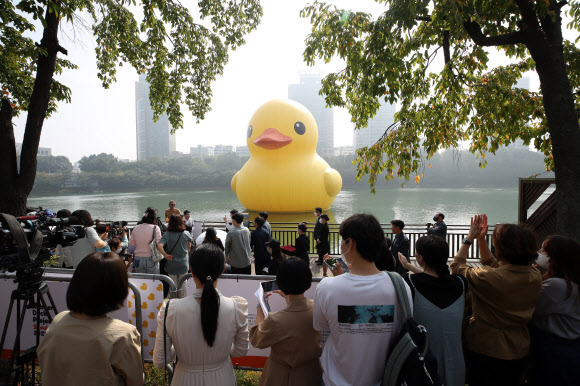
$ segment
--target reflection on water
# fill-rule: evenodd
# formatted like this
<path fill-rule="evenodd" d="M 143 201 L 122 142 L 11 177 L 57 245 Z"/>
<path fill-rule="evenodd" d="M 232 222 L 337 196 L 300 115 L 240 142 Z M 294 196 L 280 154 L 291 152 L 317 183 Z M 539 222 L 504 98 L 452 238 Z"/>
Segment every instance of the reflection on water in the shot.
<path fill-rule="evenodd" d="M 491 224 L 517 221 L 517 189 L 407 189 L 379 189 L 374 196 L 366 189 L 342 190 L 336 198 L 331 210 L 326 212 L 329 216 L 331 223 L 339 222 L 355 213 L 372 213 L 383 223 L 387 223 L 392 219 L 399 218 L 410 224 L 421 224 L 432 221 L 433 214 L 439 211 L 444 213 L 447 224 L 468 224 L 471 216 L 478 213 L 487 213 Z M 230 209 L 243 209 L 235 194 L 230 190 L 198 191 L 120 193 L 39 197 L 30 197 L 28 202 L 30 206 L 41 206 L 55 210 L 66 208 L 72 211 L 79 209 L 86 209 L 96 218 L 111 220 L 138 220 L 148 206 L 156 207 L 161 213 L 167 208 L 169 200 L 175 200 L 182 212 L 187 209 L 191 211 L 194 218 L 203 221 L 222 221 L 224 216 L 229 214 Z M 296 223 L 306 221 L 311 224 L 315 222 L 314 209 L 310 212 L 302 213 L 270 213 L 269 222 L 283 222 Z M 257 216 L 258 212 L 250 212 L 251 221 Z"/>

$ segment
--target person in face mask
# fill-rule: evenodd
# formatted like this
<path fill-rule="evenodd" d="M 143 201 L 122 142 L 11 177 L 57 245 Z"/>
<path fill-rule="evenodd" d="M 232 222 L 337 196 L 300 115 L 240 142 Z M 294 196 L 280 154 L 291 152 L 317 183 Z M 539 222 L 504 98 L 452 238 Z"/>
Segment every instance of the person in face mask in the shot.
<path fill-rule="evenodd" d="M 447 227 L 444 221 L 445 215 L 439 212 L 434 215 L 433 219 L 434 223 L 427 223 L 427 233 L 430 235 L 438 236 L 442 238 L 447 241 L 446 239 L 447 233 Z"/>
<path fill-rule="evenodd" d="M 547 270 L 543 277 L 542 287 L 532 319 L 531 337 L 532 385 L 576 385 L 580 377 L 580 320 L 580 243 L 568 237 L 554 235 L 546 238 L 539 252 L 536 263 Z"/>
<path fill-rule="evenodd" d="M 381 252 L 384 245 L 384 231 L 376 218 L 369 214 L 357 214 L 348 218 L 341 223 L 339 230 L 341 238 L 341 252 L 346 262 L 350 264 L 350 272 L 343 274 L 340 265 L 333 271 L 334 277 L 325 278 L 318 284 L 314 300 L 313 321 L 314 328 L 318 331 L 330 331 L 329 336 L 324 348 L 320 361 L 323 368 L 323 380 L 325 385 L 376 385 L 381 383 L 386 361 L 393 335 L 399 331 L 403 323 L 399 309 L 393 284 L 387 273 L 379 271 L 374 262 Z M 409 286 L 405 285 L 411 308 L 413 303 Z"/>

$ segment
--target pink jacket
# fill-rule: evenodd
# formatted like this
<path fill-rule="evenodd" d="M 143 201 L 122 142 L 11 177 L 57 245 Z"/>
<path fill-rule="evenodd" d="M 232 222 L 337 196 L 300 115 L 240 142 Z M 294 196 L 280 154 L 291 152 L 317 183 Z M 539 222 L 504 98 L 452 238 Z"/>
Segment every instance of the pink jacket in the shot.
<path fill-rule="evenodd" d="M 151 257 L 151 252 L 150 248 L 148 244 L 152 241 L 153 231 L 153 227 L 155 227 L 155 232 L 156 242 L 158 243 L 161 237 L 161 233 L 160 229 L 157 225 L 149 224 L 140 224 L 135 227 L 131 233 L 131 237 L 129 243 L 130 246 L 135 246 L 136 248 L 134 254 L 135 257 Z"/>

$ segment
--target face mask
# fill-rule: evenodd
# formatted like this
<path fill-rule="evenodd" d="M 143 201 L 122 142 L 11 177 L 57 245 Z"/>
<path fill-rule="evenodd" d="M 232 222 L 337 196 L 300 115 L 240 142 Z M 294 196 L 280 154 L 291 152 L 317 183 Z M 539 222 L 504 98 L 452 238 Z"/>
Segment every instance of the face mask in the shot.
<path fill-rule="evenodd" d="M 318 213 L 316 212 L 314 212 L 314 214 L 317 218 L 318 217 Z"/>
<path fill-rule="evenodd" d="M 433 217 L 433 221 L 435 221 L 435 223 L 438 219 L 438 216 L 434 216 L 436 217 Z"/>
<path fill-rule="evenodd" d="M 122 248 L 120 248 L 116 250 L 117 255 L 118 254 L 122 252 Z"/>
<path fill-rule="evenodd" d="M 547 269 L 548 269 L 549 265 L 549 256 L 546 254 L 542 254 L 542 253 L 538 251 L 538 256 L 536 260 L 536 264 L 541 267 Z"/>

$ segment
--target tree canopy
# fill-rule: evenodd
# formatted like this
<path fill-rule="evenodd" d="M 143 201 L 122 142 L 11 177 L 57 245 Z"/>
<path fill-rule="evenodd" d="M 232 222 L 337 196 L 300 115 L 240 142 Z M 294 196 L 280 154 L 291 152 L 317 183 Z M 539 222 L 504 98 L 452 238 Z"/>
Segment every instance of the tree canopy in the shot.
<path fill-rule="evenodd" d="M 580 175 L 580 168 L 578 156 L 574 155 L 580 145 L 580 134 L 577 109 L 580 104 L 580 50 L 571 42 L 562 38 L 562 7 L 566 6 L 572 21 L 568 26 L 580 31 L 580 2 L 575 0 L 558 2 L 554 0 L 381 0 L 386 11 L 376 18 L 367 13 L 342 10 L 330 4 L 315 2 L 302 10 L 302 17 L 310 18 L 312 30 L 306 41 L 304 60 L 312 66 L 318 58 L 328 62 L 336 56 L 346 61 L 345 69 L 324 77 L 321 90 L 329 106 L 342 106 L 348 109 L 357 128 L 364 127 L 382 103 L 397 103 L 399 108 L 394 123 L 374 145 L 357 150 L 357 178 L 367 177 L 373 191 L 378 176 L 383 174 L 386 181 L 399 178 L 419 180 L 427 170 L 428 160 L 440 149 L 460 146 L 465 141 L 469 142 L 469 150 L 478 155 L 482 168 L 486 163 L 485 155 L 520 138 L 544 154 L 547 170 L 555 170 L 559 190 L 570 193 L 579 187 L 573 176 Z M 535 70 L 540 78 L 541 90 L 537 92 L 516 87 L 517 80 L 528 70 Z M 490 61 L 490 47 L 494 47 L 506 56 L 508 64 L 502 65 Z M 434 69 L 433 65 L 438 55 L 443 57 L 443 69 Z M 571 199 L 559 196 L 559 200 L 574 212 Z M 571 214 L 566 226 L 574 228 Z M 558 207 L 559 214 L 568 211 Z"/>
<path fill-rule="evenodd" d="M 547 167 L 553 169 L 552 151 L 541 93 L 515 87 L 524 72 L 534 69 L 534 61 L 523 44 L 508 45 L 507 39 L 502 49 L 513 64 L 491 68 L 488 50 L 473 41 L 465 28 L 466 24 L 476 28 L 473 20 L 477 20 L 488 35 L 500 35 L 518 28 L 517 5 L 511 1 L 386 1 L 390 8 L 376 20 L 366 13 L 343 11 L 332 5 L 317 2 L 303 9 L 303 16 L 311 18 L 313 28 L 304 53 L 305 62 L 312 65 L 318 57 L 327 61 L 336 56 L 346 60 L 346 66 L 342 71 L 328 75 L 323 81 L 323 92 L 329 105 L 347 107 L 357 128 L 365 127 L 382 103 L 398 103 L 400 108 L 395 124 L 373 147 L 359 150 L 359 177 L 368 174 L 373 185 L 377 175 L 384 171 L 387 180 L 397 176 L 409 178 L 418 171 L 424 157 L 428 158 L 441 148 L 458 147 L 461 141 L 471 141 L 470 151 L 480 153 L 481 163 L 485 165 L 485 152 L 493 152 L 521 137 L 527 146 L 534 139 L 534 146 L 545 154 Z M 580 50 L 566 40 L 564 46 L 570 80 L 574 89 L 580 89 Z M 442 72 L 431 72 L 429 68 L 437 54 L 450 55 Z M 575 14 L 574 27 L 580 22 L 580 3 L 573 1 L 571 14 Z M 549 1 L 538 1 L 539 12 L 550 16 Z M 580 96 L 576 93 L 576 103 L 580 105 Z M 426 152 L 419 152 L 422 143 Z"/>
<path fill-rule="evenodd" d="M 198 121 L 204 119 L 206 113 L 211 110 L 211 83 L 221 74 L 228 60 L 229 51 L 245 43 L 244 37 L 258 25 L 263 11 L 258 0 L 199 0 L 190 7 L 196 7 L 197 20 L 193 18 L 191 10 L 178 0 L 95 0 L 21 0 L 17 3 L 10 0 L 0 0 L 0 146 L 0 154 L 6 157 L 6 162 L 0 162 L 0 185 L 12 187 L 0 193 L 0 211 L 18 215 L 25 213 L 27 196 L 33 188 L 37 164 L 37 153 L 44 119 L 56 110 L 58 102 L 71 100 L 70 88 L 53 78 L 66 69 L 73 69 L 77 66 L 60 56 L 68 54 L 58 41 L 59 29 L 65 23 L 92 29 L 96 45 L 97 75 L 105 89 L 116 80 L 117 67 L 128 63 L 140 74 L 145 74 L 150 86 L 149 100 L 156 119 L 163 113 L 167 113 L 173 131 L 183 127 L 183 114 L 180 106 L 185 104 Z M 12 118 L 21 111 L 27 111 L 27 119 L 19 162 L 16 154 Z M 42 27 L 42 40 L 38 43 L 29 37 L 39 23 Z"/>
<path fill-rule="evenodd" d="M 67 174 L 72 172 L 73 166 L 68 157 L 64 156 L 38 156 L 37 170 L 38 172 L 53 173 Z"/>

